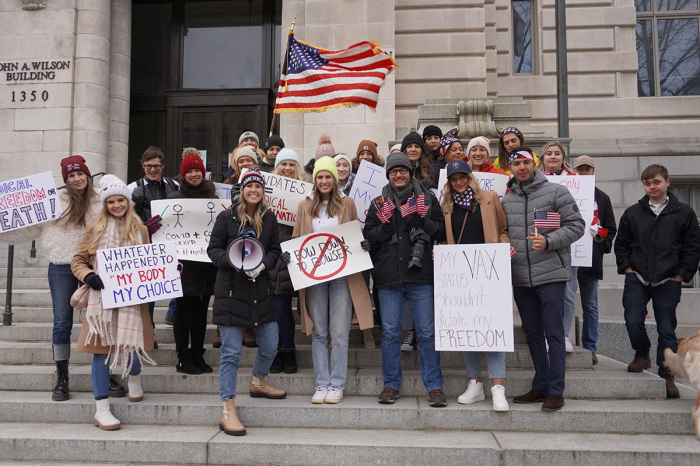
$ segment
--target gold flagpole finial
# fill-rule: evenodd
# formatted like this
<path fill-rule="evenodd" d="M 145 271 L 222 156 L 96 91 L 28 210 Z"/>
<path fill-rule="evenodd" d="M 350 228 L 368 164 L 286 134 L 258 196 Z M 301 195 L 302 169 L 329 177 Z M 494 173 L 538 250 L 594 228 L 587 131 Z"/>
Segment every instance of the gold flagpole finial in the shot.
<path fill-rule="evenodd" d="M 293 33 L 296 20 L 296 15 L 294 15 L 290 31 L 290 33 Z"/>

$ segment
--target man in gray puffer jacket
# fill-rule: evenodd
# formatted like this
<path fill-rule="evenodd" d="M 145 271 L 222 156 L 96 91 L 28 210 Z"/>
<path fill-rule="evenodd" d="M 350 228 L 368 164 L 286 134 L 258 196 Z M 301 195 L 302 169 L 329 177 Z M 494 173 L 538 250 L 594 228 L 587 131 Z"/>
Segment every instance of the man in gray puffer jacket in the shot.
<path fill-rule="evenodd" d="M 517 305 L 535 369 L 531 390 L 527 394 L 514 397 L 514 403 L 532 403 L 544 401 L 542 409 L 546 411 L 556 411 L 564 405 L 565 353 L 563 318 L 563 302 L 566 282 L 571 281 L 570 260 L 570 245 L 584 235 L 585 223 L 573 198 L 566 187 L 548 181 L 547 177 L 535 168 L 534 155 L 529 148 L 519 147 L 512 151 L 510 157 L 510 169 L 513 177 L 508 183 L 509 192 L 503 199 L 503 208 L 508 220 L 510 241 L 516 252 L 512 260 L 512 277 L 514 298 Z M 535 228 L 535 211 L 546 218 L 541 228 Z M 545 337 L 549 345 L 549 356 L 545 344 Z"/>

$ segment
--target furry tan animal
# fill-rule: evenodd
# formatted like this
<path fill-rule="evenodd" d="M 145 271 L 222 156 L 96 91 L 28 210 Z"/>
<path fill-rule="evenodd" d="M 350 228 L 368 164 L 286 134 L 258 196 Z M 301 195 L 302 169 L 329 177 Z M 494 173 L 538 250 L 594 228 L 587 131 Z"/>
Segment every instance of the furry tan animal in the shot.
<path fill-rule="evenodd" d="M 692 411 L 692 417 L 696 435 L 700 440 L 700 330 L 697 333 L 681 341 L 678 347 L 678 354 L 674 353 L 669 347 L 664 350 L 665 364 L 673 374 L 679 377 L 686 378 L 690 380 L 698 390 L 698 394 L 695 406 Z"/>

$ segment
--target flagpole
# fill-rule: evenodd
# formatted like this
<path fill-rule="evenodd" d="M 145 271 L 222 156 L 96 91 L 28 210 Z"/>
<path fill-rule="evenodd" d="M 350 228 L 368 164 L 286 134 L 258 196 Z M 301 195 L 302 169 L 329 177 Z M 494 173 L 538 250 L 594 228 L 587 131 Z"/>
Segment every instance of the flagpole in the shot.
<path fill-rule="evenodd" d="M 288 53 L 289 43 L 289 35 L 293 33 L 294 27 L 295 27 L 296 15 L 294 15 L 290 30 L 288 34 L 288 38 L 285 50 L 285 58 L 284 63 L 287 64 Z M 274 127 L 276 120 L 276 114 L 273 110 L 273 115 L 272 122 L 270 128 L 268 137 L 271 137 L 273 133 Z M 285 76 L 287 73 L 287 69 L 285 69 L 284 72 Z"/>
<path fill-rule="evenodd" d="M 533 217 L 533 222 L 535 226 L 535 235 L 536 237 L 538 233 L 537 232 L 536 222 L 535 224 L 534 221 L 535 220 Z M 537 209 L 534 209 L 534 213 L 536 214 Z"/>

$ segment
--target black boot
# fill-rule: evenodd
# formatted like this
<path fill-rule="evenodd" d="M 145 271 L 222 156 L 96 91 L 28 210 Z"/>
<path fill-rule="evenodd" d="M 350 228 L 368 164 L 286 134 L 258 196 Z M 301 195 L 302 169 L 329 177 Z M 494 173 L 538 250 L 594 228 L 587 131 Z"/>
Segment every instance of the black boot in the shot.
<path fill-rule="evenodd" d="M 202 373 L 212 373 L 213 371 L 212 367 L 207 364 L 203 356 L 203 354 L 205 350 L 203 348 L 201 351 L 202 354 L 197 355 L 193 356 L 192 360 L 194 364 L 195 365 L 199 368 Z"/>
<path fill-rule="evenodd" d="M 182 354 L 178 354 L 179 363 L 176 366 L 176 371 L 182 373 L 194 375 L 198 375 L 202 373 L 202 371 L 197 365 L 194 360 L 189 350 Z"/>
<path fill-rule="evenodd" d="M 108 397 L 113 398 L 120 398 L 126 396 L 126 392 L 124 388 L 116 381 L 112 375 L 110 375 L 109 380 Z"/>
<path fill-rule="evenodd" d="M 298 369 L 297 365 L 296 356 L 296 351 L 293 347 L 289 349 L 284 349 L 282 352 L 283 357 L 284 373 L 291 374 L 296 373 Z"/>
<path fill-rule="evenodd" d="M 52 401 L 64 401 L 70 399 L 69 388 L 69 383 L 68 360 L 61 361 L 56 361 L 57 373 L 57 381 L 52 393 Z"/>
<path fill-rule="evenodd" d="M 273 361 L 269 371 L 271 373 L 281 373 L 284 369 L 284 363 L 283 359 L 282 348 L 278 348 L 277 354 L 276 355 Z"/>

